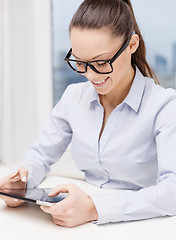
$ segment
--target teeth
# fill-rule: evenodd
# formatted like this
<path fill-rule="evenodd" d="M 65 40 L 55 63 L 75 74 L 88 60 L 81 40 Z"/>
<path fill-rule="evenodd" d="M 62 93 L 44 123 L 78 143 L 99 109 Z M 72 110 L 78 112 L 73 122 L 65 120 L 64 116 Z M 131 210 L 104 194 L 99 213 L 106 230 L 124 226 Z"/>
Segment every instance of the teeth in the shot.
<path fill-rule="evenodd" d="M 104 83 L 108 77 L 107 78 L 100 82 L 94 82 L 93 80 L 93 83 L 98 84 Z"/>

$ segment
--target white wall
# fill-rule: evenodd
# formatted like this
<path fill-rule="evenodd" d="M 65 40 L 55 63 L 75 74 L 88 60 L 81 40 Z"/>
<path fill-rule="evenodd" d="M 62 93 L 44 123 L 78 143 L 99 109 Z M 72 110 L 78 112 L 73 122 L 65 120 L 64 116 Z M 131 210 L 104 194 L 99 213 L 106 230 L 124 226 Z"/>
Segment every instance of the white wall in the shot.
<path fill-rule="evenodd" d="M 0 162 L 2 159 L 2 3 L 0 0 Z"/>
<path fill-rule="evenodd" d="M 3 3 L 3 27 L 3 71 L 3 114 L 3 135 L 2 158 L 4 162 L 10 162 L 20 160 L 30 145 L 35 141 L 44 125 L 49 114 L 52 108 L 52 101 L 53 97 L 52 90 L 52 74 L 51 51 L 51 20 L 50 0 L 1 0 Z"/>

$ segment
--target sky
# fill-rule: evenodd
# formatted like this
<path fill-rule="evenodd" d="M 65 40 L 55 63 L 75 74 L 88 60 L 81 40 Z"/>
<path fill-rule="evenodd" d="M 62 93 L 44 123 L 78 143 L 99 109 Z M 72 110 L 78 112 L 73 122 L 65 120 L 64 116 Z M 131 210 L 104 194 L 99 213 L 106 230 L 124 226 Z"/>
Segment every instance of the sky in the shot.
<path fill-rule="evenodd" d="M 158 53 L 166 57 L 169 63 L 171 64 L 172 58 L 172 47 L 174 42 L 176 42 L 176 0 L 131 0 L 137 21 L 145 41 L 147 49 L 147 54 L 150 62 L 152 62 L 154 57 L 153 56 Z M 53 21 L 54 43 L 54 49 L 57 51 L 64 49 L 69 49 L 70 45 L 68 33 L 68 29 L 69 23 L 74 13 L 82 0 L 53 0 Z"/>

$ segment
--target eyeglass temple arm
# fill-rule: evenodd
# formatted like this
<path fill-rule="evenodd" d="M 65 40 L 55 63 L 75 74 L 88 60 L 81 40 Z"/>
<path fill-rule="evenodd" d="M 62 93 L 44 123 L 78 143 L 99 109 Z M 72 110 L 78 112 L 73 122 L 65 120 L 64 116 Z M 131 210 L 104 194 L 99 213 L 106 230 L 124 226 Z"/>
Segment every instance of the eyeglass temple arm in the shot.
<path fill-rule="evenodd" d="M 120 56 L 122 52 L 126 49 L 131 39 L 131 38 L 135 33 L 135 32 L 134 30 L 130 36 L 122 46 L 120 49 L 114 56 L 111 60 L 110 63 L 113 63 L 118 57 L 119 56 Z"/>
<path fill-rule="evenodd" d="M 72 52 L 72 48 L 70 48 L 70 49 L 66 56 L 64 60 L 67 61 L 70 57 Z"/>

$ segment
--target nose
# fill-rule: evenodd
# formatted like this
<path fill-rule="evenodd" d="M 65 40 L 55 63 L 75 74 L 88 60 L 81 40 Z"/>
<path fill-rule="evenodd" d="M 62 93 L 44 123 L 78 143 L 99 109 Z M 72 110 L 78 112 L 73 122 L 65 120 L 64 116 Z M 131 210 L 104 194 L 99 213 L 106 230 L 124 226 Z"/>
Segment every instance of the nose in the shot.
<path fill-rule="evenodd" d="M 88 80 L 93 80 L 97 78 L 98 75 L 99 74 L 94 71 L 88 66 L 87 67 L 87 72 L 83 74 Z"/>

